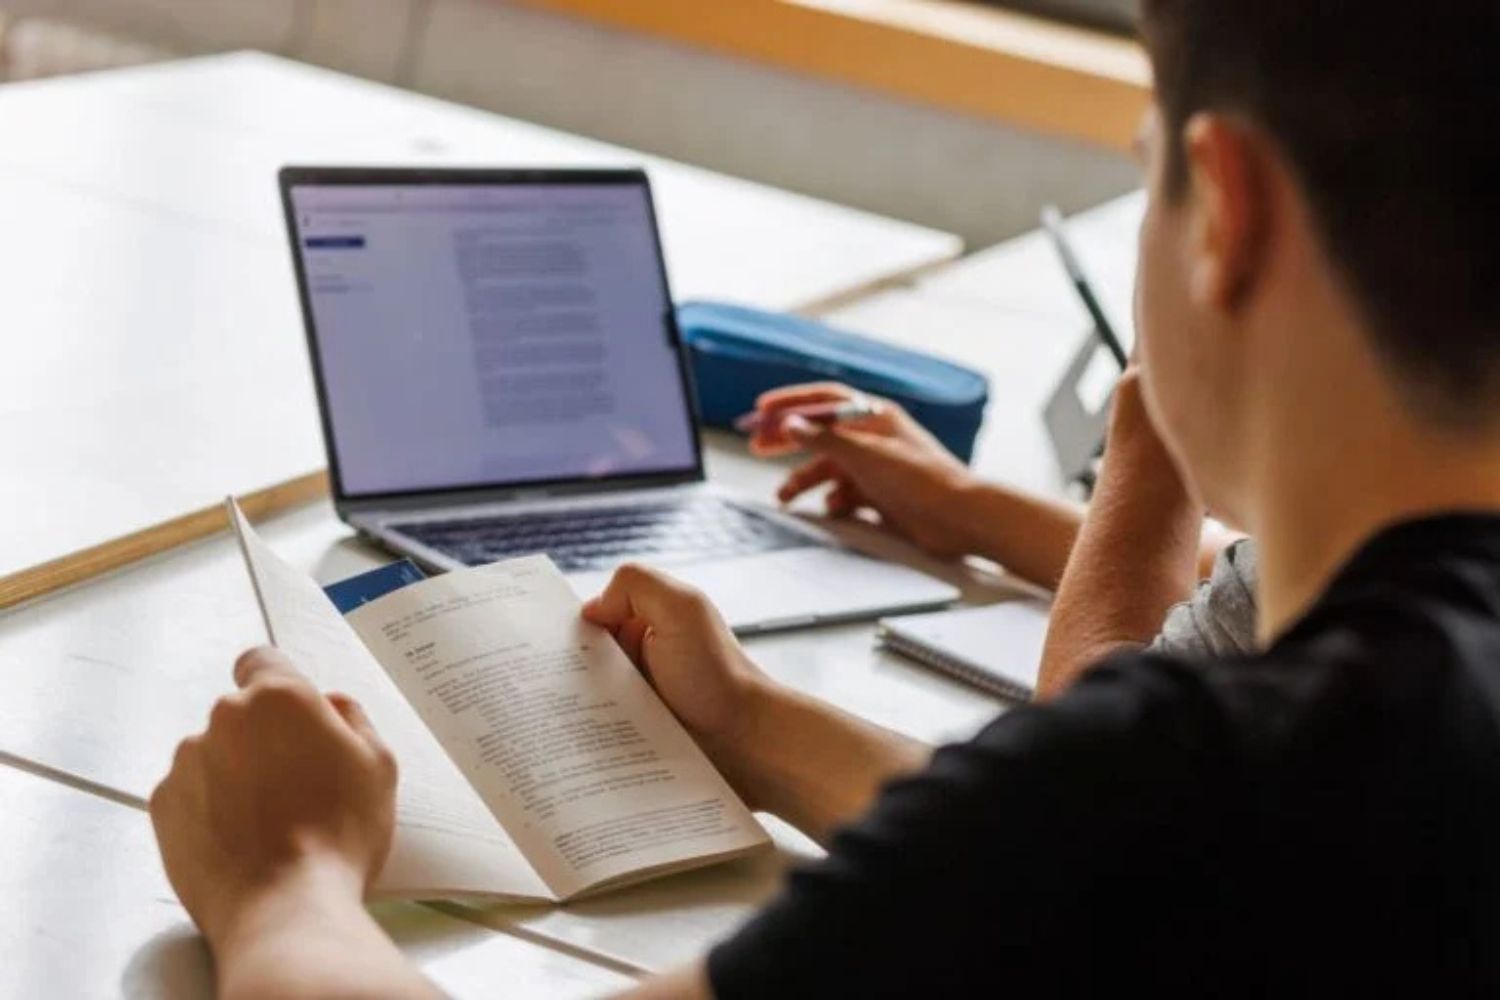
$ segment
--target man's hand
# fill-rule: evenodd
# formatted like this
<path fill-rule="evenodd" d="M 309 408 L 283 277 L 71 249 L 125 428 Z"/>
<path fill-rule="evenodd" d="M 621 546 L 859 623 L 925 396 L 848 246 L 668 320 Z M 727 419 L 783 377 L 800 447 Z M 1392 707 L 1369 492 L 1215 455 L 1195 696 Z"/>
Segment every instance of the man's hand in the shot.
<path fill-rule="evenodd" d="M 753 453 L 766 456 L 807 449 L 814 456 L 790 474 L 777 493 L 783 504 L 822 484 L 833 484 L 825 499 L 828 513 L 835 517 L 849 516 L 864 508 L 879 514 L 881 522 L 935 556 L 950 557 L 978 552 L 973 530 L 963 516 L 955 516 L 965 504 L 962 497 L 977 485 L 968 469 L 898 405 L 833 382 L 783 388 L 762 395 L 756 405 L 762 424 L 750 442 Z M 796 415 L 796 408 L 813 404 L 849 401 L 867 399 L 877 408 L 874 415 L 823 429 Z"/>
<path fill-rule="evenodd" d="M 396 764 L 357 703 L 344 695 L 321 695 L 278 650 L 263 648 L 245 653 L 234 666 L 239 691 L 218 701 L 206 732 L 181 743 L 170 772 L 150 797 L 150 811 L 168 878 L 215 953 L 221 996 L 430 996 L 432 987 L 411 969 L 363 908 L 362 897 L 386 860 L 393 838 Z"/>
<path fill-rule="evenodd" d="M 848 516 L 864 508 L 875 512 L 883 524 L 939 558 L 973 555 L 989 558 L 1024 579 L 1048 589 L 1057 586 L 1082 517 L 1074 505 L 981 481 L 899 406 L 832 382 L 779 389 L 761 396 L 756 409 L 762 420 L 750 448 L 759 455 L 774 455 L 797 449 L 811 450 L 814 457 L 791 473 L 778 494 L 784 503 L 823 483 L 832 483 L 826 502 L 830 516 Z M 862 398 L 872 401 L 879 412 L 869 418 L 824 429 L 794 418 L 796 408 L 812 404 L 847 401 Z"/>
<path fill-rule="evenodd" d="M 775 686 L 751 661 L 718 612 L 700 592 L 664 574 L 634 564 L 619 568 L 603 593 L 584 605 L 584 618 L 609 630 L 677 717 L 727 776 L 735 773 L 737 752 L 742 746 L 752 707 Z M 742 797 L 750 798 L 753 789 L 739 788 Z"/>
<path fill-rule="evenodd" d="M 358 901 L 385 861 L 393 837 L 396 764 L 355 701 L 342 695 L 322 696 L 276 649 L 264 648 L 247 651 L 234 666 L 240 691 L 220 700 L 213 709 L 207 731 L 180 744 L 170 773 L 151 796 L 150 809 L 168 875 L 182 902 L 211 941 L 228 934 L 245 907 L 282 880 L 301 877 L 311 870 Z"/>
<path fill-rule="evenodd" d="M 884 780 L 918 768 L 927 759 L 928 747 L 845 714 L 832 706 L 776 683 L 753 664 L 718 613 L 701 593 L 651 569 L 628 565 L 617 572 L 603 593 L 583 606 L 584 618 L 610 631 L 663 700 L 750 808 L 775 813 L 819 841 L 866 809 Z"/>
<path fill-rule="evenodd" d="M 1050 697 L 1064 691 L 1078 676 L 1114 650 L 1147 644 L 1158 632 L 1169 608 L 1188 597 L 1199 576 L 1204 515 L 1184 484 L 1146 410 L 1137 368 L 1128 369 L 1115 390 L 1106 456 L 1092 504 L 1053 605 L 1038 684 L 1039 697 Z"/>

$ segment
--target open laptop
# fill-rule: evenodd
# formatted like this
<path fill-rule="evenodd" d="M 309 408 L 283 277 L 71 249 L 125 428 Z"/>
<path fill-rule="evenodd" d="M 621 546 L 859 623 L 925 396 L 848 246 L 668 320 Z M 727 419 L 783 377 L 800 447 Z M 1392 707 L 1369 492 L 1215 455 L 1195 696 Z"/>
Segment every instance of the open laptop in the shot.
<path fill-rule="evenodd" d="M 585 596 L 598 591 L 625 560 L 657 566 L 703 589 L 741 634 L 943 606 L 959 596 L 953 588 L 922 573 L 853 553 L 813 526 L 706 482 L 686 352 L 678 335 L 647 178 L 640 170 L 473 170 L 286 168 L 280 177 L 338 514 L 364 535 L 431 568 L 446 569 L 546 551 Z"/>

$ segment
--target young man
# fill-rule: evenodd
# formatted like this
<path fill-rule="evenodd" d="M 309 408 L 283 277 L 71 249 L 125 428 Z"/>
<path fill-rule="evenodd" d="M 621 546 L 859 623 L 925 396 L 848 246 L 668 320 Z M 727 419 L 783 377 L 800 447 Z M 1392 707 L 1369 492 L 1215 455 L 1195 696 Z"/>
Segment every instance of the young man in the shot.
<path fill-rule="evenodd" d="M 1384 994 L 1419 983 L 1445 993 L 1492 992 L 1500 974 L 1500 597 L 1500 261 L 1488 224 L 1499 215 L 1500 150 L 1487 133 L 1500 114 L 1492 73 L 1500 11 L 1490 0 L 1461 0 L 1388 14 L 1352 0 L 1144 0 L 1145 35 L 1157 70 L 1157 116 L 1146 142 L 1151 203 L 1141 232 L 1140 369 L 1118 392 L 1108 462 L 1158 470 L 1145 489 L 1118 496 L 1113 474 L 1102 487 L 1058 595 L 1059 618 L 1087 617 L 1072 597 L 1119 538 L 1092 530 L 1115 503 L 1163 540 L 1139 568 L 1139 599 L 1119 606 L 1101 635 L 1145 619 L 1190 582 L 1205 505 L 1259 540 L 1260 652 L 1198 662 L 1147 652 L 1118 654 L 1043 703 L 1013 711 L 968 743 L 935 753 L 779 686 L 759 673 L 701 598 L 646 570 L 624 570 L 585 613 L 611 630 L 743 797 L 824 841 L 828 859 L 793 875 L 783 895 L 697 966 L 639 987 L 641 995 L 1057 993 L 1134 989 L 1154 994 Z M 429 990 L 363 911 L 360 895 L 389 847 L 394 768 L 355 705 L 317 693 L 275 652 L 253 651 L 236 666 L 244 690 L 217 708 L 206 735 L 187 742 L 151 805 L 169 876 L 213 946 L 225 995 L 421 994 Z M 1046 655 L 1064 682 L 1086 667 L 1089 642 L 1069 639 Z"/>

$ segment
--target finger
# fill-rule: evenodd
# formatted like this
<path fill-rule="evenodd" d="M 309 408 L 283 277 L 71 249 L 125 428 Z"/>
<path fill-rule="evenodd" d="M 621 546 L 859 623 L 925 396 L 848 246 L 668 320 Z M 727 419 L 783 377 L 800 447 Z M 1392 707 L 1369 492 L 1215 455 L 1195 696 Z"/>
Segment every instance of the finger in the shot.
<path fill-rule="evenodd" d="M 176 784 L 173 776 L 169 774 L 158 782 L 151 792 L 147 802 L 147 811 L 157 835 L 158 842 L 160 842 L 163 828 L 176 802 Z"/>
<path fill-rule="evenodd" d="M 381 738 L 359 702 L 351 696 L 340 692 L 327 694 L 328 702 L 351 729 L 363 738 L 373 743 L 378 743 Z"/>
<path fill-rule="evenodd" d="M 783 423 L 785 431 L 806 449 L 837 461 L 848 471 L 867 465 L 870 461 L 888 457 L 896 443 L 884 435 L 862 431 L 845 424 L 829 427 L 820 427 L 800 418 L 793 416 Z"/>
<path fill-rule="evenodd" d="M 755 411 L 763 416 L 777 410 L 813 403 L 840 402 L 855 398 L 859 395 L 858 391 L 842 383 L 827 381 L 787 386 L 767 391 L 756 398 Z"/>
<path fill-rule="evenodd" d="M 790 387 L 765 393 L 758 397 L 754 411 L 763 421 L 772 422 L 780 414 L 803 409 L 824 409 L 846 403 L 860 403 L 878 414 L 897 414 L 905 412 L 901 406 L 884 397 L 838 383 L 815 383 L 810 385 Z"/>
<path fill-rule="evenodd" d="M 764 457 L 773 457 L 802 449 L 801 443 L 787 433 L 785 425 L 788 420 L 794 419 L 799 412 L 797 408 L 780 408 L 769 412 L 761 418 L 749 441 L 749 449 L 753 455 Z"/>
<path fill-rule="evenodd" d="M 616 639 L 626 654 L 632 662 L 638 665 L 642 664 L 642 651 L 645 637 L 651 628 L 650 624 L 643 618 L 635 618 L 626 622 L 616 633 Z"/>
<path fill-rule="evenodd" d="M 603 592 L 584 606 L 583 613 L 587 620 L 612 630 L 617 630 L 631 618 L 640 617 L 650 622 L 663 620 L 698 602 L 696 592 L 667 575 L 636 564 L 628 564 L 618 569 Z"/>
<path fill-rule="evenodd" d="M 202 759 L 205 743 L 205 737 L 201 735 L 187 737 L 180 741 L 174 752 L 168 777 L 193 773 L 198 769 Z"/>
<path fill-rule="evenodd" d="M 760 421 L 749 442 L 752 454 L 768 457 L 796 450 L 798 445 L 783 432 L 782 423 L 785 415 L 799 408 L 812 407 L 869 399 L 866 395 L 848 386 L 833 382 L 821 382 L 783 388 L 764 393 L 757 400 L 755 411 Z"/>
<path fill-rule="evenodd" d="M 839 476 L 840 470 L 836 462 L 826 457 L 819 457 L 802 464 L 790 472 L 777 491 L 778 500 L 783 503 L 788 503 L 803 493 Z"/>
<path fill-rule="evenodd" d="M 191 816 L 202 801 L 207 782 L 200 761 L 184 762 L 180 755 L 174 759 L 172 770 L 153 788 L 147 803 L 147 808 L 159 845 L 165 845 L 170 837 L 180 834 L 183 816 Z"/>
<path fill-rule="evenodd" d="M 751 453 L 760 457 L 775 457 L 807 448 L 805 437 L 817 430 L 835 426 L 845 430 L 889 437 L 902 431 L 899 421 L 903 418 L 900 411 L 887 409 L 877 406 L 867 415 L 839 418 L 836 423 L 815 411 L 805 408 L 782 410 L 765 419 L 754 433 L 749 443 Z"/>
<path fill-rule="evenodd" d="M 186 803 L 193 801 L 201 792 L 203 785 L 203 760 L 205 749 L 205 737 L 193 736 L 182 740 L 174 752 L 168 773 L 152 791 L 148 804 L 154 822 L 160 822 L 163 815 L 175 808 L 179 809 Z"/>
<path fill-rule="evenodd" d="M 326 701 L 373 754 L 373 758 L 381 775 L 392 783 L 392 789 L 399 774 L 399 766 L 393 751 L 383 740 L 358 701 L 351 696 L 341 693 L 332 693 L 327 696 Z"/>
<path fill-rule="evenodd" d="M 803 437 L 814 429 L 831 426 L 832 421 L 813 412 L 802 410 L 782 411 L 757 428 L 749 442 L 749 451 L 758 457 L 776 457 L 805 449 L 806 445 Z M 894 417 L 881 409 L 864 416 L 841 418 L 836 425 L 844 429 L 878 435 L 891 435 L 897 433 Z M 794 432 L 794 428 L 801 428 L 802 436 Z"/>
<path fill-rule="evenodd" d="M 853 514 L 864 502 L 856 487 L 847 480 L 840 480 L 835 485 L 826 498 L 825 502 L 828 515 L 834 517 L 847 517 Z"/>
<path fill-rule="evenodd" d="M 270 646 L 261 646 L 246 651 L 235 662 L 233 672 L 235 683 L 242 689 L 260 681 L 276 678 L 287 679 L 307 683 L 307 679 L 284 653 Z"/>
<path fill-rule="evenodd" d="M 761 458 L 775 458 L 802 450 L 801 445 L 787 436 L 779 426 L 764 425 L 754 431 L 748 442 L 748 449 L 751 455 Z"/>

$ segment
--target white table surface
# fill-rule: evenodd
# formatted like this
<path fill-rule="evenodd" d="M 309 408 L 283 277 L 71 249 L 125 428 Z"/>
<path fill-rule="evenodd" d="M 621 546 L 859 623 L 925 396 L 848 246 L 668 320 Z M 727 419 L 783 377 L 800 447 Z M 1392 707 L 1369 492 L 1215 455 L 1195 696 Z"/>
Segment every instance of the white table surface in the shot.
<path fill-rule="evenodd" d="M 0 753 L 81 788 L 96 789 L 139 803 L 167 770 L 176 742 L 203 727 L 213 700 L 231 689 L 229 665 L 242 648 L 265 641 L 263 627 L 237 547 L 230 537 L 222 535 L 0 616 Z M 498 907 L 478 919 L 600 956 L 631 969 L 656 970 L 687 960 L 727 933 L 775 888 L 787 860 L 816 853 L 810 842 L 784 826 L 772 825 L 781 854 L 691 873 L 552 909 Z M 773 675 L 880 723 L 932 742 L 969 736 L 1000 709 L 1000 702 L 874 648 L 871 625 L 851 625 L 755 638 L 748 643 L 753 655 Z M 278 552 L 327 583 L 389 561 L 389 556 L 353 538 L 325 503 L 266 521 L 261 533 Z M 777 473 L 720 445 L 714 450 L 717 477 L 766 494 Z"/>
<path fill-rule="evenodd" d="M 0 576 L 202 507 L 226 493 L 258 489 L 322 467 L 323 455 L 275 174 L 286 163 L 526 166 L 645 165 L 655 189 L 674 292 L 678 298 L 714 297 L 774 308 L 793 308 L 848 293 L 954 257 L 961 247 L 956 237 L 281 59 L 245 53 L 0 87 L 0 317 L 7 355 L 0 369 L 0 497 Z"/>
<path fill-rule="evenodd" d="M 0 897 L 0 995 L 8 998 L 203 997 L 212 996 L 212 960 L 165 878 L 147 817 L 141 812 L 5 766 L 0 775 Z M 619 971 L 543 946 L 483 928 L 423 906 L 406 903 L 377 906 L 377 917 L 407 955 L 444 991 L 456 997 L 495 996 L 502 980 L 507 998 L 595 997 L 628 986 L 630 978 Z"/>
<path fill-rule="evenodd" d="M 228 688 L 228 665 L 238 649 L 261 639 L 260 624 L 238 555 L 228 537 L 220 537 L 0 616 L 0 751 L 55 771 L 82 788 L 94 783 L 141 797 L 164 771 L 177 738 L 202 724 L 212 698 Z M 1087 325 L 1045 244 L 1030 237 L 965 261 L 944 274 L 836 313 L 836 323 L 954 356 L 989 372 L 996 390 L 979 450 L 979 467 L 988 474 L 1055 492 L 1060 487 L 1036 412 Z M 771 822 L 778 853 L 651 883 L 556 908 L 449 910 L 529 940 L 629 970 L 660 970 L 696 956 L 743 921 L 776 887 L 786 863 L 817 851 L 793 831 Z M 1001 703 L 874 647 L 871 625 L 850 625 L 752 639 L 749 651 L 775 676 L 897 730 L 932 741 L 966 737 L 1002 708 Z M 343 578 L 388 558 L 351 538 L 324 504 L 267 522 L 263 534 L 278 551 L 325 581 Z M 1076 226 L 1079 245 L 1101 275 L 1127 273 L 1134 244 L 1120 239 L 1139 212 L 1138 201 L 1128 199 L 1093 212 Z M 764 497 L 780 476 L 778 468 L 751 460 L 726 435 L 709 435 L 710 476 Z M 84 792 L 68 788 L 47 828 L 61 828 L 99 800 Z M 41 872 L 51 860 L 39 847 L 22 844 L 19 869 Z M 98 957 L 97 982 L 120 974 L 119 952 Z M 508 982 L 504 956 L 485 966 L 496 983 Z M 157 932 L 143 925 L 136 932 L 137 948 Z M 1105 294 L 1116 299 L 1129 293 L 1112 287 Z"/>

